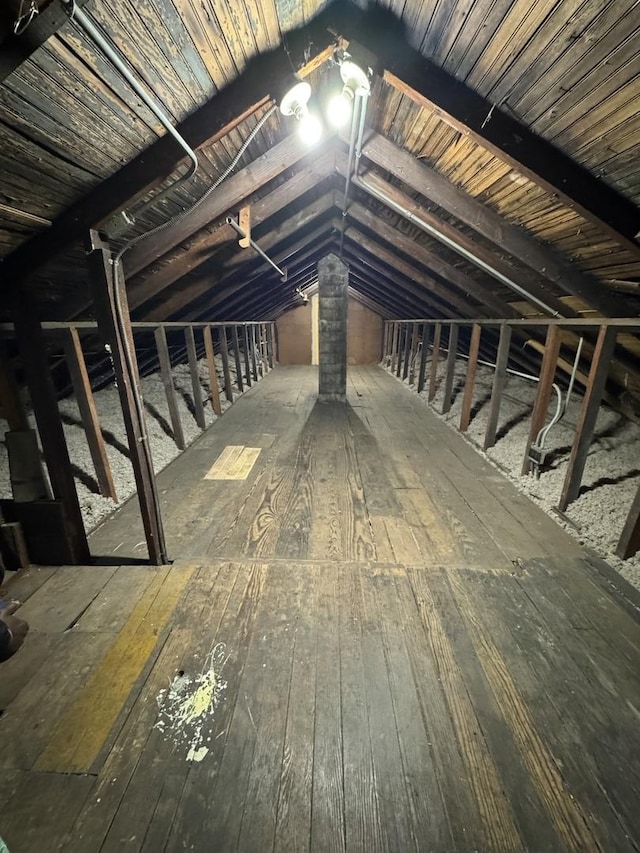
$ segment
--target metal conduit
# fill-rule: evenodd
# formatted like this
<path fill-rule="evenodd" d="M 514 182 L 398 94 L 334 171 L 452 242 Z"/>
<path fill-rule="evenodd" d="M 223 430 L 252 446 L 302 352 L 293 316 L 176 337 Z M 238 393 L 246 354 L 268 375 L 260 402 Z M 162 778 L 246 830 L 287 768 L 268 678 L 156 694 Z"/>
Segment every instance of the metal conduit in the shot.
<path fill-rule="evenodd" d="M 556 318 L 563 317 L 557 311 L 491 266 L 423 220 L 411 211 L 389 198 L 385 194 L 369 184 L 363 177 L 356 177 L 357 181 L 370 193 L 385 204 L 458 253 L 525 298 Z"/>
<path fill-rule="evenodd" d="M 232 217 L 228 216 L 226 219 L 227 224 L 231 226 L 242 238 L 247 239 L 249 244 L 273 269 L 279 273 L 283 281 L 287 281 L 287 271 L 280 268 L 259 246 L 256 242 L 249 237 L 246 233 Z"/>
<path fill-rule="evenodd" d="M 61 0 L 71 20 L 76 21 L 94 43 L 98 46 L 129 84 L 136 93 L 185 152 L 192 162 L 191 170 L 179 180 L 186 180 L 194 175 L 198 167 L 197 155 L 179 133 L 161 108 L 148 94 L 136 79 L 118 54 L 104 38 L 102 34 L 84 11 L 76 6 L 74 0 Z"/>

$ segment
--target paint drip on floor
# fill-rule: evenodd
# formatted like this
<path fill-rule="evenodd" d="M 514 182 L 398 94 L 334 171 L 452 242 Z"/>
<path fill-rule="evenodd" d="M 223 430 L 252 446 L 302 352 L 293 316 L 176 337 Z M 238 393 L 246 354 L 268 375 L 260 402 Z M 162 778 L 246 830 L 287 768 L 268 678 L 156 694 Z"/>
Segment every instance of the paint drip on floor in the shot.
<path fill-rule="evenodd" d="M 223 696 L 228 683 L 222 679 L 222 673 L 229 656 L 223 643 L 217 643 L 206 656 L 202 669 L 194 675 L 182 673 L 174 677 L 169 687 L 158 694 L 159 717 L 154 727 L 173 740 L 176 746 L 187 746 L 187 761 L 201 762 L 209 752 L 208 744 L 214 738 L 214 713 Z"/>

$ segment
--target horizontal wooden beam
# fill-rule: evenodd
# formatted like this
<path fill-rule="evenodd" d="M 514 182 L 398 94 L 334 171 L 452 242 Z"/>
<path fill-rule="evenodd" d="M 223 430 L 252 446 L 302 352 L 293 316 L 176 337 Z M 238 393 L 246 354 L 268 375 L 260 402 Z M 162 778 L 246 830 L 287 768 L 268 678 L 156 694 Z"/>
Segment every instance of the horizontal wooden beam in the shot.
<path fill-rule="evenodd" d="M 69 17 L 60 0 L 54 0 L 39 12 L 21 35 L 14 35 L 10 26 L 11 34 L 6 38 L 2 39 L 0 53 L 0 83 L 27 61 L 38 48 L 59 31 L 65 24 L 69 24 Z M 89 0 L 75 0 L 75 5 L 80 8 L 86 5 Z M 13 6 L 17 10 L 23 5 L 17 3 Z M 24 8 L 28 10 L 28 4 L 24 4 Z M 7 14 L 3 9 L 3 15 Z"/>
<path fill-rule="evenodd" d="M 483 269 L 482 264 L 491 268 L 498 274 L 511 281 L 520 288 L 548 304 L 554 311 L 565 316 L 578 316 L 570 309 L 548 291 L 548 283 L 542 281 L 533 270 L 525 271 L 520 267 L 516 269 L 500 246 L 488 247 L 486 242 L 475 239 L 449 223 L 405 193 L 400 189 L 370 170 L 362 179 L 356 177 L 353 183 L 379 202 L 383 197 L 390 209 L 396 211 L 403 210 L 405 218 L 417 225 L 419 221 L 432 229 L 429 233 L 473 264 L 479 269 Z M 516 298 L 524 298 L 514 291 Z"/>
<path fill-rule="evenodd" d="M 631 201 L 551 143 L 533 131 L 515 116 L 509 114 L 410 46 L 402 24 L 393 12 L 376 7 L 363 11 L 351 5 L 340 7 L 339 32 L 347 39 L 353 39 L 373 52 L 384 70 L 384 78 L 387 83 L 422 107 L 442 118 L 445 122 L 470 138 L 591 221 L 636 256 L 640 256 L 640 209 Z"/>
<path fill-rule="evenodd" d="M 221 246 L 235 238 L 235 232 L 225 224 L 219 224 L 213 232 L 207 228 L 200 231 L 175 251 L 168 253 L 160 261 L 145 268 L 142 274 L 128 282 L 131 309 L 136 309 L 178 280 L 208 261 Z M 264 222 L 326 178 L 333 171 L 334 155 L 331 151 L 317 159 L 317 152 L 314 153 L 315 160 L 295 173 L 287 182 L 258 200 L 251 202 L 251 213 L 253 229 Z"/>
<path fill-rule="evenodd" d="M 173 224 L 146 238 L 124 255 L 125 274 L 130 277 L 169 252 L 213 221 L 242 204 L 246 199 L 266 184 L 294 165 L 310 152 L 297 133 L 293 133 L 267 151 L 235 175 L 230 176 L 200 204 Z"/>
<path fill-rule="evenodd" d="M 98 225 L 131 204 L 177 168 L 183 159 L 183 151 L 170 135 L 164 135 L 73 205 L 54 221 L 51 227 L 28 240 L 8 256 L 3 263 L 3 277 L 10 287 L 15 287 L 78 239 L 82 239 L 90 227 Z M 265 106 L 274 98 L 274 88 L 289 77 L 293 68 L 303 76 L 331 55 L 336 36 L 327 29 L 329 17 L 322 13 L 309 24 L 286 35 L 286 46 L 252 59 L 243 74 L 178 125 L 177 130 L 192 148 L 197 149 L 221 139 L 260 108 Z"/>
<path fill-rule="evenodd" d="M 532 269 L 541 273 L 558 288 L 579 297 L 606 316 L 614 316 L 626 313 L 625 301 L 605 291 L 600 282 L 576 267 L 575 263 L 566 260 L 550 247 L 543 244 L 517 226 L 508 222 L 495 212 L 396 145 L 378 134 L 372 134 L 365 145 L 363 152 L 368 159 L 383 168 L 469 226 L 496 245 Z"/>

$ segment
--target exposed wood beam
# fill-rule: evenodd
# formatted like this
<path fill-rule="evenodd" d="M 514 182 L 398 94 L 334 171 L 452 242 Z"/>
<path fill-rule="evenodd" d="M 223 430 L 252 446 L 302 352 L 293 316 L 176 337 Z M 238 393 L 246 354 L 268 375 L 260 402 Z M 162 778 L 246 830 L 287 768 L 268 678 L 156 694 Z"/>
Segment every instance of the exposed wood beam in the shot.
<path fill-rule="evenodd" d="M 381 194 L 394 204 L 433 228 L 447 240 L 453 251 L 460 250 L 461 255 L 469 259 L 469 253 L 477 260 L 470 262 L 482 269 L 478 261 L 488 265 L 533 295 L 549 304 L 554 310 L 567 316 L 578 316 L 565 304 L 542 287 L 539 279 L 533 271 L 528 272 L 516 268 L 503 257 L 505 251 L 498 245 L 492 250 L 483 243 L 464 233 L 447 222 L 375 173 L 366 172 L 366 182 L 355 178 L 354 183 L 373 198 L 378 199 Z"/>
<path fill-rule="evenodd" d="M 520 315 L 506 303 L 496 297 L 488 290 L 465 273 L 448 263 L 384 221 L 372 211 L 356 202 L 348 207 L 348 217 L 371 230 L 380 237 L 400 251 L 427 267 L 429 271 L 436 274 L 466 295 L 491 308 L 500 316 L 515 317 Z"/>
<path fill-rule="evenodd" d="M 182 244 L 177 251 L 167 254 L 157 263 L 145 268 L 142 275 L 129 282 L 130 308 L 135 309 L 173 283 L 209 260 L 220 246 L 234 239 L 235 233 L 227 224 L 221 224 L 214 230 L 203 229 L 187 242 Z M 251 203 L 252 222 L 254 229 L 328 176 L 333 170 L 334 155 L 331 151 L 298 171 L 284 184 L 262 198 Z"/>
<path fill-rule="evenodd" d="M 410 313 L 424 313 L 424 308 L 428 311 L 436 311 L 438 316 L 450 318 L 458 316 L 455 310 L 447 305 L 443 306 L 426 288 L 417 287 L 414 281 L 396 270 L 380 263 L 378 259 L 384 260 L 377 251 L 373 255 L 368 251 L 363 254 L 361 245 L 357 237 L 357 231 L 353 228 L 345 230 L 345 254 L 352 264 L 356 264 L 364 276 L 372 272 L 382 278 L 389 292 L 391 293 L 400 291 L 410 307 Z M 391 255 L 391 263 L 395 265 L 395 257 Z M 387 255 L 386 264 L 390 263 Z"/>
<path fill-rule="evenodd" d="M 523 124 L 431 62 L 421 57 L 421 67 L 406 55 L 396 58 L 393 70 L 385 70 L 384 80 L 423 107 L 432 110 L 448 123 L 509 164 L 521 174 L 559 199 L 607 234 L 636 257 L 640 259 L 640 247 L 637 236 L 640 232 L 640 209 L 632 202 L 546 140 L 531 131 Z"/>
<path fill-rule="evenodd" d="M 345 238 L 348 236 L 368 253 L 382 261 L 414 283 L 413 289 L 419 292 L 418 285 L 423 288 L 430 294 L 437 297 L 464 317 L 486 316 L 486 310 L 482 306 L 474 305 L 437 281 L 431 276 L 419 270 L 412 264 L 402 259 L 391 249 L 384 248 L 381 244 L 370 239 L 352 226 L 348 226 L 345 232 Z"/>
<path fill-rule="evenodd" d="M 308 155 L 309 150 L 297 133 L 293 133 L 267 151 L 235 175 L 228 178 L 203 202 L 172 225 L 145 239 L 123 256 L 126 276 L 132 276 L 173 249 L 209 224 L 242 203 L 255 192 Z"/>
<path fill-rule="evenodd" d="M 512 166 L 519 172 L 557 197 L 596 225 L 627 249 L 640 257 L 640 210 L 634 203 L 606 184 L 555 146 L 528 128 L 516 117 L 509 114 L 412 48 L 408 44 L 400 22 L 393 13 L 377 8 L 365 12 L 350 6 L 341 8 L 339 31 L 345 38 L 355 40 L 376 54 L 384 71 L 385 81 L 417 104 L 435 113 L 446 122 Z"/>
<path fill-rule="evenodd" d="M 0 61 L 0 83 L 4 80 L 30 58 L 32 54 L 52 36 L 56 34 L 69 21 L 69 17 L 59 0 L 55 0 L 41 10 L 21 35 L 14 35 L 10 26 L 10 36 L 1 40 Z M 88 0 L 75 0 L 77 7 L 81 8 L 87 4 Z M 13 4 L 17 13 L 20 4 Z"/>
<path fill-rule="evenodd" d="M 207 302 L 207 307 L 213 307 L 228 291 L 223 288 L 231 277 L 238 274 L 239 268 L 249 260 L 257 260 L 253 250 L 239 250 L 228 260 L 224 271 L 215 278 L 213 272 L 202 272 L 184 288 L 169 296 L 166 301 L 149 313 L 148 319 L 159 320 L 166 319 L 186 307 L 197 298 L 209 292 L 212 298 Z M 279 243 L 295 234 L 299 230 L 305 227 L 316 218 L 324 214 L 335 205 L 335 191 L 330 191 L 306 208 L 288 219 L 267 235 L 259 240 L 259 244 L 263 251 L 269 252 Z M 192 319 L 192 312 L 185 314 L 185 319 Z M 264 267 L 264 261 L 258 260 L 259 267 Z"/>
<path fill-rule="evenodd" d="M 629 312 L 623 300 L 608 293 L 596 279 L 577 269 L 575 263 L 566 260 L 550 247 L 544 245 L 515 225 L 509 223 L 492 210 L 430 168 L 416 160 L 413 156 L 380 135 L 373 134 L 365 144 L 363 153 L 370 160 L 380 166 L 475 230 L 529 267 L 541 273 L 557 287 L 568 293 L 578 296 L 606 316 L 619 316 Z"/>
<path fill-rule="evenodd" d="M 101 223 L 139 198 L 162 178 L 172 173 L 183 159 L 182 151 L 172 137 L 165 134 L 118 171 L 73 205 L 46 230 L 36 235 L 16 249 L 3 263 L 3 278 L 14 288 L 77 240 L 83 238 L 88 229 Z M 273 98 L 274 88 L 290 75 L 293 66 L 303 77 L 331 56 L 335 36 L 327 30 L 327 18 L 322 13 L 311 23 L 286 35 L 286 46 L 254 58 L 242 75 L 178 125 L 178 131 L 192 148 L 196 149 L 220 139 Z"/>

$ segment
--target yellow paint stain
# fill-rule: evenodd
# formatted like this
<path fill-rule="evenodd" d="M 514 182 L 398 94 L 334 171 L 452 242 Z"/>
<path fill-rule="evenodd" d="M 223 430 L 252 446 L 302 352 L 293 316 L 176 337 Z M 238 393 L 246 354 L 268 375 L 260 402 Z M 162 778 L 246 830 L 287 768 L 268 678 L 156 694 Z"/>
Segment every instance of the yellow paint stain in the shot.
<path fill-rule="evenodd" d="M 172 613 L 196 567 L 189 564 L 160 569 L 116 638 L 71 706 L 55 727 L 50 741 L 33 768 L 39 771 L 69 773 L 89 772 L 105 742 L 131 690 L 155 646 L 159 635 Z"/>
<path fill-rule="evenodd" d="M 247 478 L 261 452 L 261 448 L 228 445 L 222 452 L 204 478 L 208 480 L 243 480 Z"/>
<path fill-rule="evenodd" d="M 214 698 L 217 686 L 217 678 L 212 669 L 203 676 L 203 680 L 193 694 L 186 699 L 181 709 L 177 721 L 178 724 L 187 724 L 195 721 L 201 717 L 210 710 L 213 705 Z"/>

